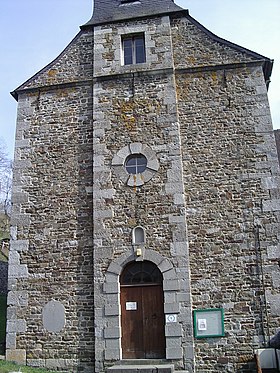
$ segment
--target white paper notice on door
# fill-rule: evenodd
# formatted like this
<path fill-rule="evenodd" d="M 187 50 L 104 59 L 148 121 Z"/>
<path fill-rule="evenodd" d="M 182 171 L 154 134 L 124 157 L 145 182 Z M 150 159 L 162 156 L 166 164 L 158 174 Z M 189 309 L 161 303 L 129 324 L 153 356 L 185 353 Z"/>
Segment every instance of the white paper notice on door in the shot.
<path fill-rule="evenodd" d="M 137 302 L 126 302 L 126 310 L 137 310 Z"/>
<path fill-rule="evenodd" d="M 201 331 L 206 331 L 207 329 L 207 320 L 205 319 L 198 319 L 198 330 Z"/>

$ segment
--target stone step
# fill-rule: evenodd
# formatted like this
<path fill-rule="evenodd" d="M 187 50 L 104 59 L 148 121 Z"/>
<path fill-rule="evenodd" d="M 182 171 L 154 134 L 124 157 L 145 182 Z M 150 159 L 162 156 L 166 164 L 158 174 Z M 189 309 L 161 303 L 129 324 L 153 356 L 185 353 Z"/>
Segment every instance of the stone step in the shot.
<path fill-rule="evenodd" d="M 115 362 L 115 365 L 160 365 L 164 364 L 167 365 L 171 365 L 169 361 L 165 359 L 125 359 Z"/>
<path fill-rule="evenodd" d="M 160 373 L 174 373 L 174 365 L 172 364 L 130 364 L 132 365 L 124 364 L 117 364 L 107 369 L 107 373 Z"/>

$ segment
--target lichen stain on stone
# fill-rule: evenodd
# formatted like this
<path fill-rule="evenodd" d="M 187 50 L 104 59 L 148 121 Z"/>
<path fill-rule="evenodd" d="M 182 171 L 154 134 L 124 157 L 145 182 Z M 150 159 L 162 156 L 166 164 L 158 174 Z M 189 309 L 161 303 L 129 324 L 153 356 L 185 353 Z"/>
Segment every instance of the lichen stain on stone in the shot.
<path fill-rule="evenodd" d="M 70 94 L 75 92 L 75 88 L 66 88 L 58 90 L 57 89 L 56 96 L 61 98 L 66 97 L 68 97 Z"/>
<path fill-rule="evenodd" d="M 48 72 L 48 76 L 51 77 L 55 77 L 58 72 L 58 70 L 56 69 L 50 69 Z"/>
<path fill-rule="evenodd" d="M 127 221 L 127 225 L 130 227 L 135 227 L 136 223 L 136 219 L 134 218 L 129 218 Z"/>
<path fill-rule="evenodd" d="M 151 113 L 155 114 L 159 114 L 162 107 L 162 105 L 156 100 L 147 99 L 143 98 L 139 99 L 133 99 L 125 100 L 113 99 L 114 115 L 118 118 L 116 122 L 120 125 L 125 125 L 128 130 L 132 130 L 136 128 L 137 124 L 141 115 L 145 116 Z"/>
<path fill-rule="evenodd" d="M 133 189 L 136 194 L 137 191 L 137 187 L 136 182 L 137 184 L 137 179 L 136 175 L 133 175 L 133 180 L 134 184 Z"/>
<path fill-rule="evenodd" d="M 119 124 L 124 124 L 128 129 L 132 129 L 135 127 L 136 123 L 136 119 L 134 115 L 135 108 L 135 104 L 136 103 L 131 100 L 127 101 L 120 101 L 116 99 L 115 101 L 114 99 L 113 105 L 117 107 L 117 110 L 116 115 L 120 118 L 119 122 L 121 123 Z"/>
<path fill-rule="evenodd" d="M 58 70 L 56 69 L 50 69 L 47 73 L 47 77 L 46 81 L 48 85 L 53 84 L 57 81 L 57 76 Z"/>
<path fill-rule="evenodd" d="M 213 71 L 212 70 L 211 75 L 213 82 L 215 82 L 216 84 L 217 80 L 217 72 L 215 71 Z"/>
<path fill-rule="evenodd" d="M 186 58 L 187 67 L 188 66 L 194 66 L 196 63 L 196 58 L 194 56 L 190 56 Z"/>
<path fill-rule="evenodd" d="M 30 91 L 32 92 L 27 92 L 27 97 L 32 97 L 36 96 L 37 97 L 38 96 L 38 92 L 36 91 L 37 92 L 33 91 L 34 92 Z"/>
<path fill-rule="evenodd" d="M 115 55 L 115 53 L 113 52 L 105 52 L 107 53 L 103 53 L 102 56 L 103 60 L 110 61 L 114 61 Z"/>

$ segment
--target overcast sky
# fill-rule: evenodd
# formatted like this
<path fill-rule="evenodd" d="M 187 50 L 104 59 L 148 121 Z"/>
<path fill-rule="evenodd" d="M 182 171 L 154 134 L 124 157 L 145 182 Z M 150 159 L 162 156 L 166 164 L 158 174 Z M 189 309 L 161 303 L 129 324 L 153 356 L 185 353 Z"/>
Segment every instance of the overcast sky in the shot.
<path fill-rule="evenodd" d="M 8 152 L 11 158 L 13 153 L 17 103 L 9 93 L 54 59 L 60 53 L 79 31 L 79 26 L 87 22 L 91 17 L 93 0 L 0 0 L 0 42 L 1 48 L 0 71 L 0 137 L 6 144 Z M 280 50 L 279 46 L 280 38 L 280 0 L 174 0 L 177 4 L 184 8 L 189 9 L 190 15 L 218 36 L 247 48 L 275 60 L 269 91 L 269 96 L 274 128 L 280 128 Z"/>

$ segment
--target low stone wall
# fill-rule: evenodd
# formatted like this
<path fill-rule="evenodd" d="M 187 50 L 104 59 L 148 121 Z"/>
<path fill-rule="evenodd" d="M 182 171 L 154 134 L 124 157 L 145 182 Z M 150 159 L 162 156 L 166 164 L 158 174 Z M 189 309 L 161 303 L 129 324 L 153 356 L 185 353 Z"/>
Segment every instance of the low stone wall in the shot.
<path fill-rule="evenodd" d="M 6 262 L 0 261 L 0 294 L 7 294 L 7 290 L 8 272 L 8 263 Z"/>

